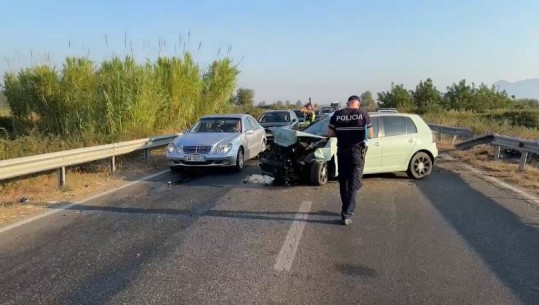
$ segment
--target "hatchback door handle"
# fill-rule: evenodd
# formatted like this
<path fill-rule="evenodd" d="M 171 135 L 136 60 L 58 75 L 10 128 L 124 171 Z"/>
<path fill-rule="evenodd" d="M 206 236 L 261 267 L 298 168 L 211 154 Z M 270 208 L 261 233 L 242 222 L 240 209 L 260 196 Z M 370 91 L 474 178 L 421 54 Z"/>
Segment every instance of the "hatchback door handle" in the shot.
<path fill-rule="evenodd" d="M 413 137 L 412 139 L 411 137 L 408 141 L 408 142 L 413 143 L 414 141 Z"/>
<path fill-rule="evenodd" d="M 375 146 L 379 146 L 380 145 L 379 142 L 373 142 L 374 147 Z"/>

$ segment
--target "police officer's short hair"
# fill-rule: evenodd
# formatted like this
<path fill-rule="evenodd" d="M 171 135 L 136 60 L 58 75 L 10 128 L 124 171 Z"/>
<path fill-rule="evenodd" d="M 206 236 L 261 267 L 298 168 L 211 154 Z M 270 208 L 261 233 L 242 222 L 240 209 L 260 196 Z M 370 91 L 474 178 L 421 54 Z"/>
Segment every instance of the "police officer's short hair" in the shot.
<path fill-rule="evenodd" d="M 355 100 L 356 100 L 361 103 L 361 99 L 360 97 L 356 95 L 353 95 L 348 98 L 348 102 Z"/>

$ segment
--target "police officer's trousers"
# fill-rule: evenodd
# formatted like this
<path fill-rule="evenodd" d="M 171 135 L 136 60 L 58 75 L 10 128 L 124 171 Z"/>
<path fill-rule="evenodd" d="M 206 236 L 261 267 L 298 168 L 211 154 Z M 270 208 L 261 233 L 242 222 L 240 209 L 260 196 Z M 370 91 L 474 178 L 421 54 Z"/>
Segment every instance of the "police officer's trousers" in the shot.
<path fill-rule="evenodd" d="M 356 199 L 358 191 L 361 189 L 362 185 L 361 177 L 362 179 L 366 151 L 368 147 L 362 146 L 358 146 L 350 148 L 343 148 L 339 147 L 337 152 L 338 164 L 338 178 L 340 186 L 340 192 L 342 204 L 342 209 L 341 214 L 342 218 L 350 218 L 352 215 L 356 207 Z"/>

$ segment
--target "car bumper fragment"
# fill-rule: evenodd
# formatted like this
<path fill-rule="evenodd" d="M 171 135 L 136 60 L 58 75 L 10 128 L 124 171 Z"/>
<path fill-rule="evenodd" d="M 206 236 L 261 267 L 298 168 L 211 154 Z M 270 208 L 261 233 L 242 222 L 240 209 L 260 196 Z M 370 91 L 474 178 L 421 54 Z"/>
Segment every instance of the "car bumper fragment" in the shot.
<path fill-rule="evenodd" d="M 176 158 L 171 157 L 167 158 L 169 162 L 169 166 L 174 167 L 227 167 L 236 165 L 236 157 L 232 156 L 225 157 L 208 157 L 203 161 L 185 161 L 185 159 L 180 157 Z"/>

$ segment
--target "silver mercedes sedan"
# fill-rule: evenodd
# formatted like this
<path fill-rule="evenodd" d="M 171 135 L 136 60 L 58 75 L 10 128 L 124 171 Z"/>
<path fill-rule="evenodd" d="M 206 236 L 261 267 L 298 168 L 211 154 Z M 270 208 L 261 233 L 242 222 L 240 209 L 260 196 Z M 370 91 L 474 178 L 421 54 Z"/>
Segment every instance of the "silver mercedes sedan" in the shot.
<path fill-rule="evenodd" d="M 174 139 L 168 146 L 166 155 L 171 170 L 176 171 L 183 168 L 196 167 L 234 167 L 238 171 L 243 170 L 245 161 L 256 157 L 265 150 L 267 141 L 264 128 L 250 115 L 246 114 L 223 114 L 221 115 L 210 115 L 201 117 L 193 126 L 190 130 L 186 130 L 183 134 Z"/>

